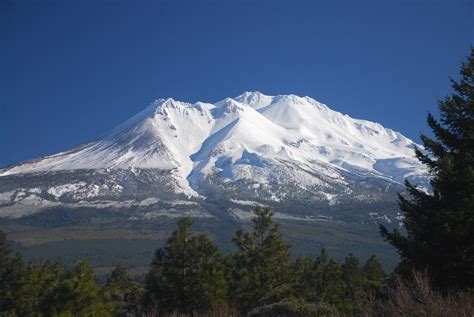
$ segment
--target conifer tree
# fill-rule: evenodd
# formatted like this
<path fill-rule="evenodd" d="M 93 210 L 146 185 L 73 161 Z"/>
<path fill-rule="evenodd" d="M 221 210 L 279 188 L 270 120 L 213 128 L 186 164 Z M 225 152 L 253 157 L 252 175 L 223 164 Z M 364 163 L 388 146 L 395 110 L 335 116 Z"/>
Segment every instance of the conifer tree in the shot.
<path fill-rule="evenodd" d="M 49 301 L 57 290 L 63 277 L 63 269 L 60 262 L 52 263 L 47 260 L 39 263 L 29 263 L 20 278 L 20 284 L 15 296 L 15 310 L 18 315 L 25 316 L 48 312 L 51 304 Z"/>
<path fill-rule="evenodd" d="M 305 301 L 310 302 L 317 302 L 320 300 L 319 295 L 319 290 L 318 286 L 320 285 L 322 276 L 322 270 L 317 260 L 314 260 L 306 257 L 304 258 L 299 258 L 295 261 L 294 268 L 294 286 L 293 286 L 295 295 L 302 297 Z"/>
<path fill-rule="evenodd" d="M 327 253 L 323 253 L 319 260 L 322 266 L 322 276 L 321 283 L 319 289 L 319 294 L 320 302 L 329 304 L 334 307 L 341 308 L 345 308 L 344 295 L 345 289 L 343 281 L 343 272 L 341 266 L 332 258 L 327 257 Z"/>
<path fill-rule="evenodd" d="M 1 288 L 0 307 L 0 312 L 11 312 L 15 310 L 15 304 L 18 293 L 21 286 L 21 279 L 24 274 L 25 270 L 24 260 L 21 254 L 17 253 L 8 264 L 3 276 Z"/>
<path fill-rule="evenodd" d="M 94 272 L 88 263 L 84 262 L 79 262 L 73 269 L 66 273 L 60 284 L 56 289 L 54 293 L 49 299 L 50 305 L 48 305 L 49 311 L 46 315 L 85 316 L 106 316 L 107 312 L 100 296 L 99 289 L 96 283 Z"/>
<path fill-rule="evenodd" d="M 385 282 L 386 276 L 383 266 L 377 259 L 373 254 L 366 262 L 362 268 L 362 270 L 364 277 L 364 287 L 376 292 L 378 295 L 381 292 Z"/>
<path fill-rule="evenodd" d="M 295 286 L 295 293 L 301 295 L 306 301 L 315 303 L 330 304 L 330 305 L 338 303 L 343 294 L 342 276 L 342 272 L 339 265 L 332 259 L 330 259 L 324 248 L 322 249 L 320 255 L 314 260 L 309 259 L 309 258 L 297 259 L 295 265 L 295 277 L 296 281 Z"/>
<path fill-rule="evenodd" d="M 5 232 L 0 230 L 0 314 L 6 310 L 7 301 L 6 299 L 7 293 L 6 295 L 7 289 L 7 278 L 6 273 L 9 267 L 11 259 L 10 258 L 10 249 Z"/>
<path fill-rule="evenodd" d="M 8 265 L 10 261 L 10 247 L 7 238 L 7 236 L 4 231 L 0 230 L 0 280 L 2 274 L 7 268 Z"/>
<path fill-rule="evenodd" d="M 405 185 L 410 197 L 399 196 L 399 205 L 405 216 L 404 224 L 406 231 L 406 236 L 396 229 L 390 232 L 381 225 L 381 235 L 397 248 L 402 260 L 400 271 L 408 268 L 429 269 L 435 284 L 441 288 L 474 288 L 474 282 L 474 86 L 474 48 L 471 48 L 470 56 L 461 65 L 461 78 L 459 82 L 451 80 L 454 93 L 439 102 L 439 108 L 441 116 L 439 122 L 429 113 L 427 121 L 434 134 L 434 140 L 422 134 L 421 139 L 426 151 L 416 150 L 417 157 L 428 168 L 432 175 L 431 186 L 432 192 L 428 193 L 406 181 Z"/>
<path fill-rule="evenodd" d="M 22 256 L 18 253 L 11 259 L 10 250 L 6 234 L 2 231 L 0 231 L 0 301 L 0 315 L 14 311 L 15 307 L 15 301 L 16 295 L 20 286 L 20 279 L 24 271 L 24 262 Z"/>
<path fill-rule="evenodd" d="M 120 264 L 119 263 L 111 273 L 106 283 L 105 288 L 109 289 L 111 292 L 115 292 L 119 293 L 122 298 L 124 296 L 123 295 L 126 291 L 128 288 L 130 284 L 130 280 L 128 276 L 126 268 L 122 265 Z"/>
<path fill-rule="evenodd" d="M 358 258 L 353 255 L 354 254 L 349 253 L 341 267 L 342 271 L 342 277 L 344 284 L 345 292 L 345 301 L 346 309 L 351 310 L 353 309 L 358 297 L 359 297 L 363 290 L 363 283 L 364 281 Z"/>
<path fill-rule="evenodd" d="M 252 220 L 253 226 L 253 232 L 245 232 L 239 229 L 234 235 L 233 240 L 238 250 L 233 257 L 232 284 L 230 288 L 232 298 L 237 306 L 241 311 L 246 312 L 253 308 L 264 305 L 278 302 L 287 296 L 291 293 L 290 256 L 290 247 L 284 240 L 279 231 L 279 226 L 271 221 L 273 214 L 269 208 L 263 208 L 257 207 L 255 211 L 255 216 Z"/>
<path fill-rule="evenodd" d="M 114 315 L 125 315 L 132 313 L 139 315 L 142 309 L 142 301 L 144 292 L 144 288 L 141 284 L 131 280 L 128 275 L 126 269 L 123 265 L 118 264 L 108 278 L 106 283 L 102 289 L 102 296 L 110 312 Z"/>
<path fill-rule="evenodd" d="M 178 230 L 173 232 L 165 247 L 157 250 L 151 265 L 151 269 L 146 279 L 147 298 L 150 305 L 154 305 L 159 311 L 176 311 L 184 313 L 199 311 L 207 311 L 212 305 L 222 301 L 226 293 L 226 286 L 221 258 L 218 250 L 214 243 L 204 234 L 196 235 L 191 231 L 191 218 L 181 218 L 178 224 Z"/>

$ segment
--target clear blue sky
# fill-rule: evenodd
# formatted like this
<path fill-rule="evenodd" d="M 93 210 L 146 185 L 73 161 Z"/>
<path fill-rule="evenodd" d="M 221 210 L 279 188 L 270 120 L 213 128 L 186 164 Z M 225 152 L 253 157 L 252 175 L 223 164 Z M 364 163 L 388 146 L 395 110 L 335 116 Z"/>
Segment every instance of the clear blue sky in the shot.
<path fill-rule="evenodd" d="M 415 0 L 357 1 L 157 1 L 16 1 L 2 0 L 0 6 L 0 108 L 0 166 L 64 150 L 98 137 L 139 111 L 155 99 L 168 96 L 185 101 L 216 101 L 249 90 L 258 90 L 268 94 L 288 94 L 309 95 L 337 110 L 355 117 L 379 122 L 418 141 L 419 132 L 428 132 L 425 122 L 427 111 L 437 113 L 436 99 L 450 93 L 449 76 L 458 77 L 459 62 L 474 44 L 474 0 L 419 1 Z"/>

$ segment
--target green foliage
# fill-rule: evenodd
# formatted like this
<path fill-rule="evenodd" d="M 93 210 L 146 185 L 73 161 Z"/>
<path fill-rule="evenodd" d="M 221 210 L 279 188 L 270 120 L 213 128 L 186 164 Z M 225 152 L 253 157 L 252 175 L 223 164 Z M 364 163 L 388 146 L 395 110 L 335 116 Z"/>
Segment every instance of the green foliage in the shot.
<path fill-rule="evenodd" d="M 126 268 L 122 265 L 120 264 L 115 267 L 115 268 L 112 272 L 109 278 L 108 278 L 106 286 L 110 288 L 118 289 L 120 290 L 124 290 L 129 287 L 130 281 L 130 280 L 128 276 Z"/>
<path fill-rule="evenodd" d="M 385 275 L 381 263 L 373 256 L 369 258 L 362 268 L 360 267 L 358 259 L 350 253 L 342 264 L 337 263 L 334 259 L 329 257 L 323 248 L 319 257 L 314 260 L 307 258 L 297 259 L 294 266 L 294 295 L 299 296 L 308 303 L 312 304 L 318 312 L 319 316 L 331 315 L 335 312 L 350 314 L 356 311 L 358 302 L 375 292 L 381 295 L 381 291 L 385 284 Z"/>
<path fill-rule="evenodd" d="M 19 286 L 15 293 L 16 300 L 15 303 L 15 311 L 19 316 L 30 315 L 35 313 L 48 311 L 51 304 L 53 304 L 51 300 L 53 298 L 63 276 L 63 270 L 59 262 L 53 264 L 48 261 L 46 261 L 36 264 L 30 262 L 27 266 L 19 281 Z"/>
<path fill-rule="evenodd" d="M 191 220 L 185 217 L 179 221 L 177 230 L 173 232 L 165 247 L 157 250 L 144 286 L 130 279 L 124 266 L 117 265 L 100 289 L 90 265 L 81 261 L 68 270 L 59 262 L 53 263 L 46 261 L 25 264 L 19 254 L 12 258 L 7 252 L 8 263 L 3 275 L 5 283 L 1 285 L 2 298 L 0 314 L 12 316 L 139 316 L 154 313 L 160 315 L 180 313 L 193 315 L 227 311 L 224 315 L 233 311 L 232 302 L 241 312 L 256 316 L 330 316 L 340 314 L 350 315 L 357 311 L 356 303 L 366 295 L 366 291 L 384 287 L 385 273 L 376 258 L 372 257 L 361 267 L 357 258 L 350 253 L 342 264 L 329 257 L 324 249 L 316 259 L 302 258 L 295 261 L 290 259 L 290 246 L 286 244 L 279 232 L 279 226 L 273 223 L 271 210 L 257 208 L 252 222 L 253 230 L 249 232 L 237 231 L 233 238 L 238 250 L 225 258 L 221 257 L 217 248 L 207 236 L 194 234 L 191 229 Z"/>
<path fill-rule="evenodd" d="M 8 242 L 6 234 L 1 229 L 0 232 L 0 279 L 1 277 L 1 273 L 5 271 L 10 260 L 10 249 L 9 242 Z"/>
<path fill-rule="evenodd" d="M 99 288 L 96 283 L 94 274 L 89 264 L 85 262 L 79 262 L 74 268 L 66 272 L 64 277 L 59 284 L 50 298 L 49 315 L 58 315 L 83 316 L 88 315 L 103 316 L 107 314 L 99 293 Z"/>
<path fill-rule="evenodd" d="M 16 301 L 18 292 L 21 287 L 21 280 L 25 273 L 24 261 L 21 255 L 18 252 L 12 260 L 7 264 L 5 269 L 2 275 L 2 279 L 0 287 L 0 313 L 10 312 L 14 310 L 16 305 Z"/>
<path fill-rule="evenodd" d="M 431 114 L 428 115 L 428 124 L 434 133 L 435 139 L 431 139 L 425 135 L 421 136 L 426 152 L 417 149 L 416 153 L 419 160 L 426 165 L 433 177 L 431 181 L 432 193 L 427 193 L 406 182 L 406 188 L 411 198 L 399 197 L 399 205 L 405 216 L 404 224 L 408 234 L 404 235 L 397 230 L 389 231 L 381 225 L 381 235 L 397 248 L 402 258 L 400 273 L 411 268 L 423 270 L 428 268 L 433 276 L 435 284 L 441 288 L 474 288 L 474 282 L 474 106 L 474 48 L 471 48 L 470 56 L 461 66 L 461 78 L 459 82 L 452 80 L 453 94 L 439 102 L 440 121 L 435 120 Z"/>
<path fill-rule="evenodd" d="M 52 263 L 48 261 L 43 261 L 39 263 L 30 263 L 25 266 L 22 256 L 18 254 L 8 262 L 2 276 L 0 310 L 0 315 L 15 316 L 106 316 L 110 315 L 104 308 L 103 301 L 99 294 L 98 289 L 92 269 L 87 263 L 82 262 L 78 264 L 70 271 L 66 271 L 60 262 Z"/>
<path fill-rule="evenodd" d="M 297 260 L 294 267 L 295 275 L 295 294 L 297 294 L 309 302 L 316 303 L 324 303 L 335 306 L 340 306 L 341 299 L 344 297 L 344 286 L 342 278 L 342 270 L 339 264 L 334 259 L 330 259 L 323 248 L 320 255 L 315 260 L 307 258 Z"/>
<path fill-rule="evenodd" d="M 290 247 L 283 239 L 279 231 L 279 226 L 273 223 L 271 218 L 273 214 L 268 208 L 264 209 L 257 207 L 255 211 L 255 218 L 252 219 L 253 227 L 253 232 L 245 232 L 238 230 L 235 234 L 233 240 L 238 250 L 231 258 L 230 281 L 230 294 L 233 301 L 240 310 L 244 312 L 248 311 L 252 308 L 278 302 L 289 295 L 291 291 L 290 258 Z"/>
<path fill-rule="evenodd" d="M 317 290 L 319 295 L 320 301 L 331 305 L 337 307 L 343 307 L 344 290 L 344 286 L 342 278 L 342 270 L 339 264 L 333 259 L 329 259 L 324 263 L 323 261 L 323 272 L 322 277 Z"/>
<path fill-rule="evenodd" d="M 6 279 L 8 278 L 7 274 L 8 268 L 11 260 L 10 257 L 10 247 L 5 232 L 0 230 L 0 312 L 2 312 L 5 305 L 7 305 L 7 288 L 6 290 L 7 283 Z"/>
<path fill-rule="evenodd" d="M 387 276 L 382 265 L 373 254 L 366 262 L 362 268 L 362 272 L 365 279 L 364 283 L 364 287 L 371 290 L 375 292 L 380 295 L 383 290 Z"/>
<path fill-rule="evenodd" d="M 144 288 L 141 284 L 131 280 L 128 275 L 125 267 L 119 264 L 111 273 L 104 286 L 101 291 L 102 296 L 107 304 L 108 310 L 111 311 L 114 316 L 125 316 L 133 312 L 136 313 L 143 312 L 144 310 L 142 303 L 145 292 Z"/>
<path fill-rule="evenodd" d="M 342 277 L 345 287 L 345 298 L 347 302 L 347 305 L 350 311 L 354 309 L 353 305 L 360 296 L 363 291 L 363 287 L 364 279 L 362 269 L 360 268 L 359 261 L 353 254 L 349 254 L 345 259 L 345 260 L 341 267 L 342 271 Z"/>
<path fill-rule="evenodd" d="M 178 224 L 178 230 L 173 232 L 165 247 L 157 250 L 151 264 L 151 268 L 146 280 L 147 296 L 148 303 L 155 306 L 158 311 L 177 311 L 185 313 L 193 311 L 206 311 L 214 304 L 223 300 L 226 294 L 226 283 L 224 277 L 224 272 L 220 254 L 213 242 L 204 234 L 197 235 L 192 232 L 190 218 L 182 218 Z"/>
<path fill-rule="evenodd" d="M 318 263 L 310 258 L 306 257 L 304 258 L 300 258 L 296 260 L 293 269 L 293 273 L 294 279 L 293 284 L 294 293 L 308 301 L 312 302 L 316 302 L 319 298 L 319 294 L 318 289 L 319 289 L 322 276 L 322 270 Z"/>
<path fill-rule="evenodd" d="M 59 262 L 42 261 L 25 265 L 21 255 L 11 258 L 9 252 L 5 252 L 7 264 L 3 274 L 1 310 L 1 314 L 16 316 L 137 316 L 149 314 L 185 313 L 190 315 L 219 311 L 225 306 L 229 312 L 234 308 L 227 303 L 232 302 L 241 312 L 256 316 L 329 316 L 339 314 L 352 314 L 357 311 L 356 303 L 369 295 L 368 291 L 375 290 L 380 293 L 385 284 L 385 273 L 376 258 L 372 257 L 361 267 L 357 258 L 350 253 L 342 264 L 329 257 L 324 249 L 316 259 L 306 258 L 290 260 L 290 246 L 282 239 L 278 225 L 273 223 L 271 210 L 258 208 L 252 221 L 253 230 L 249 232 L 236 231 L 233 241 L 237 247 L 236 252 L 224 258 L 220 256 L 217 248 L 207 236 L 194 234 L 191 229 L 191 219 L 182 218 L 164 247 L 157 250 L 144 286 L 130 279 L 124 266 L 117 265 L 102 288 L 98 286 L 90 265 L 81 261 L 68 270 Z"/>

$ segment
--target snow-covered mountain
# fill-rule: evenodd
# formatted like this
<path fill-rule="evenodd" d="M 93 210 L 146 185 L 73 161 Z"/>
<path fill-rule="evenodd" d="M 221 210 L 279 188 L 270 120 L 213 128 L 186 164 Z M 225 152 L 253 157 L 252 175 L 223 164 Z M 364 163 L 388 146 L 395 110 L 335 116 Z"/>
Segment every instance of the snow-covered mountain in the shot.
<path fill-rule="evenodd" d="M 335 111 L 311 98 L 292 95 L 267 96 L 259 92 L 246 92 L 237 97 L 225 99 L 214 104 L 200 102 L 193 104 L 177 101 L 170 98 L 157 100 L 141 112 L 97 140 L 64 152 L 10 166 L 0 170 L 0 217 L 17 217 L 54 207 L 132 209 L 147 217 L 180 214 L 178 206 L 188 206 L 187 211 L 202 216 L 211 216 L 201 202 L 225 202 L 230 214 L 239 205 L 265 204 L 305 215 L 315 206 L 334 206 L 348 204 L 393 201 L 405 178 L 427 188 L 427 173 L 414 156 L 415 143 L 398 132 L 385 128 L 377 123 L 355 119 Z"/>

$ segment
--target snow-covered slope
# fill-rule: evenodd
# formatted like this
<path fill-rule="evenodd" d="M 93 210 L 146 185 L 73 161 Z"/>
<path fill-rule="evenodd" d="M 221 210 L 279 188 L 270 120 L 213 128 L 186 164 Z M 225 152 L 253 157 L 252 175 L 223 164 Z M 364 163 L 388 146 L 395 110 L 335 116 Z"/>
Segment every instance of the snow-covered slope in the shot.
<path fill-rule="evenodd" d="M 246 92 L 240 96 L 223 100 L 214 104 L 200 102 L 193 104 L 176 101 L 170 98 L 157 100 L 140 113 L 111 131 L 102 138 L 65 152 L 0 169 L 0 217 L 2 201 L 10 207 L 19 201 L 5 193 L 14 191 L 18 179 L 25 179 L 29 174 L 49 181 L 39 181 L 41 187 L 34 193 L 40 199 L 58 203 L 65 194 L 77 191 L 76 187 L 91 188 L 86 199 L 112 197 L 117 200 L 120 196 L 135 195 L 137 199 L 159 196 L 145 190 L 129 192 L 126 184 L 141 184 L 144 174 L 151 187 L 160 182 L 160 192 L 175 193 L 191 197 L 284 202 L 302 198 L 334 204 L 342 200 L 379 200 L 389 188 L 397 187 L 406 177 L 426 187 L 427 180 L 425 171 L 414 156 L 415 143 L 401 134 L 376 123 L 355 119 L 335 111 L 311 98 L 292 95 L 268 96 L 258 92 Z M 54 175 L 64 175 L 65 171 L 75 176 L 65 182 L 56 182 Z M 89 179 L 77 179 L 87 174 Z"/>

